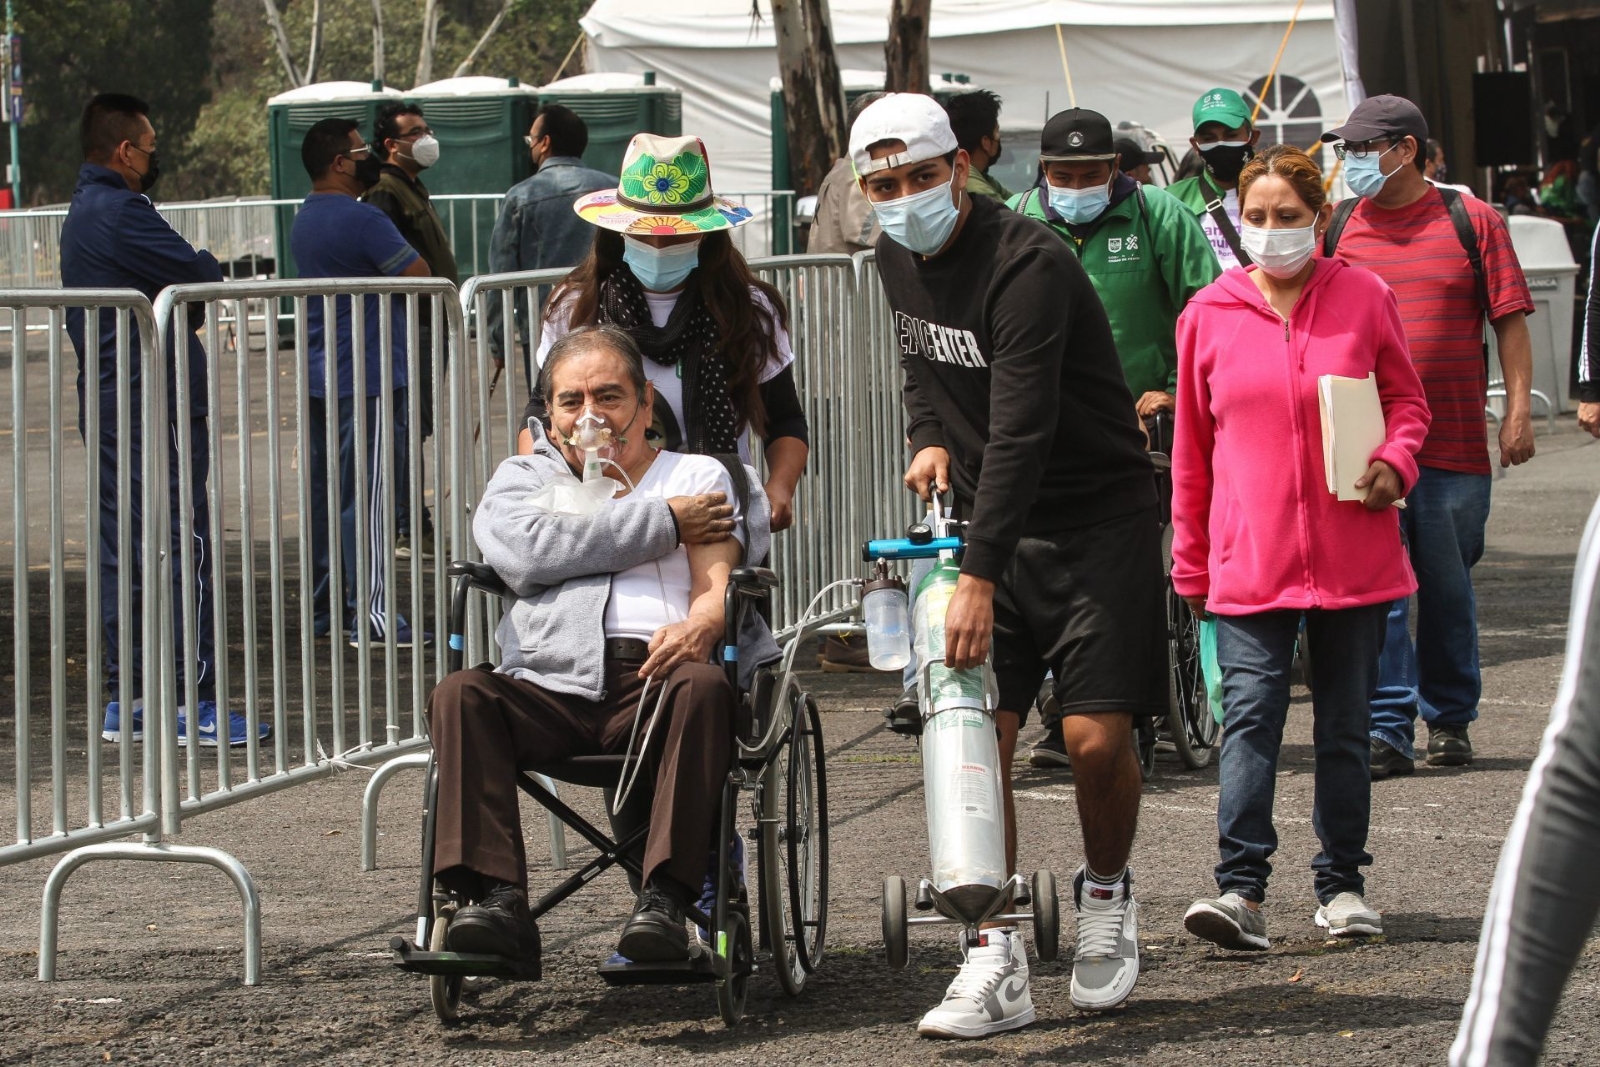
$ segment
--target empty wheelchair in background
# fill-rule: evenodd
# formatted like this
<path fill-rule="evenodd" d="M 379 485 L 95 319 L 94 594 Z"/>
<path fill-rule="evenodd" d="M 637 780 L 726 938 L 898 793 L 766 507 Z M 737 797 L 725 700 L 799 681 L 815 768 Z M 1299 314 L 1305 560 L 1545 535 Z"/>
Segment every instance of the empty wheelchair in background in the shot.
<path fill-rule="evenodd" d="M 821 961 L 824 949 L 829 868 L 826 781 L 820 717 L 813 699 L 799 687 L 791 667 L 801 634 L 791 641 L 777 668 L 760 667 L 748 691 L 739 686 L 737 657 L 724 657 L 723 665 L 738 695 L 734 747 L 719 807 L 715 902 L 709 913 L 686 907 L 688 921 L 709 932 L 708 944 L 691 937 L 691 958 L 663 963 L 612 961 L 600 965 L 601 978 L 613 985 L 715 983 L 722 1020 L 732 1028 L 742 1019 L 750 976 L 769 965 L 786 994 L 798 995 Z M 642 879 L 641 856 L 649 825 L 650 791 L 642 781 L 606 834 L 566 805 L 539 777 L 612 791 L 639 757 L 601 754 L 520 769 L 518 787 L 598 850 L 596 856 L 528 906 L 536 921 L 608 868 L 621 866 L 635 885 Z M 456 1022 L 466 977 L 538 980 L 540 963 L 518 965 L 502 957 L 444 951 L 451 917 L 468 901 L 436 884 L 432 874 L 438 775 L 431 758 L 427 777 L 416 942 L 397 937 L 390 942 L 400 969 L 428 975 L 433 1008 L 442 1022 Z M 480 563 L 456 562 L 449 569 L 455 580 L 451 609 L 450 671 L 461 670 L 468 601 L 474 590 L 507 599 L 512 595 L 492 569 Z M 766 610 L 779 579 L 769 568 L 746 567 L 733 570 L 726 590 L 724 649 L 735 649 L 743 612 Z M 749 797 L 754 827 L 747 832 L 755 852 L 756 905 L 753 909 L 733 850 L 741 794 Z"/>
<path fill-rule="evenodd" d="M 1170 413 L 1160 412 L 1146 422 L 1151 438 L 1151 458 L 1155 468 L 1161 521 L 1163 529 L 1163 564 L 1167 572 L 1166 609 L 1169 670 L 1169 709 L 1164 722 L 1147 743 L 1142 736 L 1140 755 L 1147 772 L 1153 767 L 1156 741 L 1170 742 L 1181 762 L 1190 770 L 1207 766 L 1221 730 L 1211 711 L 1201 664 L 1199 619 L 1171 585 L 1172 503 L 1173 494 L 1171 459 L 1173 418 Z"/>

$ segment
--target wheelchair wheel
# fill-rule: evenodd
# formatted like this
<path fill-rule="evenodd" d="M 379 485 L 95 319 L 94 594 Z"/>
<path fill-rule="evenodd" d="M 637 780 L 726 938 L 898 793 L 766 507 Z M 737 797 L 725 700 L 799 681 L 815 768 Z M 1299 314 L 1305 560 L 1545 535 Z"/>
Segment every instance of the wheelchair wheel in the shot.
<path fill-rule="evenodd" d="M 748 917 L 743 909 L 731 906 L 727 910 L 727 942 L 729 954 L 729 973 L 717 981 L 718 1004 L 724 1022 L 730 1028 L 736 1027 L 744 1015 L 748 990 L 749 977 L 753 969 L 753 950 Z"/>
<path fill-rule="evenodd" d="M 808 975 L 818 968 L 824 951 L 829 867 L 825 761 L 819 711 L 809 696 L 802 694 L 795 706 L 795 716 L 788 748 L 785 835 L 790 920 L 793 930 L 795 951 L 801 966 Z"/>
<path fill-rule="evenodd" d="M 1055 961 L 1058 957 L 1060 932 L 1059 905 L 1054 876 L 1050 870 L 1041 868 L 1035 871 L 1031 880 L 1031 903 L 1035 949 L 1039 960 L 1046 963 Z"/>
<path fill-rule="evenodd" d="M 461 975 L 429 975 L 430 1001 L 441 1023 L 451 1025 L 459 1022 L 459 1011 L 463 980 Z M 427 948 L 432 952 L 445 952 L 445 938 L 458 905 L 452 902 L 440 905 L 436 911 Z"/>
<path fill-rule="evenodd" d="M 1141 772 L 1141 781 L 1148 781 L 1154 773 L 1157 741 L 1157 733 L 1155 720 L 1146 716 L 1135 716 L 1132 732 L 1132 740 L 1135 747 Z"/>
<path fill-rule="evenodd" d="M 1209 764 L 1217 732 L 1215 720 L 1211 713 L 1200 659 L 1199 622 L 1186 602 L 1169 586 L 1167 596 L 1169 670 L 1169 708 L 1166 725 L 1177 754 L 1186 768 L 1199 769 Z"/>
<path fill-rule="evenodd" d="M 757 860 L 762 948 L 771 954 L 774 971 L 783 990 L 790 996 L 798 996 L 805 986 L 808 971 L 801 963 L 793 929 L 787 840 L 788 782 L 787 766 L 776 756 L 763 770 L 755 800 L 755 819 L 759 828 Z M 788 717 L 792 729 L 795 709 L 802 706 L 802 694 L 793 680 L 773 706 L 777 713 Z"/>
<path fill-rule="evenodd" d="M 898 875 L 891 875 L 884 879 L 882 894 L 882 930 L 888 966 L 899 971 L 907 966 L 909 958 L 908 929 L 906 909 L 906 893 L 904 879 Z"/>

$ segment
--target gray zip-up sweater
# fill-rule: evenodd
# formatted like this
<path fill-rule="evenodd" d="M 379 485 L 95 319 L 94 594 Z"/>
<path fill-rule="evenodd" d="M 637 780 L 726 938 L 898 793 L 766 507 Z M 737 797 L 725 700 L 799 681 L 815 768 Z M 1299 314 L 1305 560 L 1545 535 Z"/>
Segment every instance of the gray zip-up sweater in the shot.
<path fill-rule="evenodd" d="M 504 656 L 497 671 L 532 682 L 545 689 L 598 701 L 604 698 L 604 616 L 614 573 L 664 556 L 678 548 L 677 528 L 666 499 L 628 496 L 585 516 L 554 514 L 528 503 L 530 496 L 569 466 L 535 420 L 528 420 L 535 442 L 533 453 L 503 460 L 487 487 L 474 517 L 473 532 L 483 558 L 518 597 L 504 615 L 496 633 Z M 779 651 L 763 619 L 749 611 L 739 638 L 741 683 L 747 687 L 756 667 L 777 658 Z M 764 560 L 770 545 L 770 508 L 754 471 L 745 468 L 750 482 L 746 560 Z"/>

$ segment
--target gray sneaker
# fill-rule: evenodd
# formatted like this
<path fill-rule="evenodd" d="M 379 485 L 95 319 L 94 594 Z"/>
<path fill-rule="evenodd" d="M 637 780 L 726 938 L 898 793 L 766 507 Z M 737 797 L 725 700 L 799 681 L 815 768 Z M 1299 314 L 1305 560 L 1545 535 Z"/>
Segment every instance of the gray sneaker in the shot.
<path fill-rule="evenodd" d="M 1086 869 L 1080 866 L 1074 880 L 1074 896 L 1078 912 L 1076 949 L 1070 986 L 1070 1000 L 1074 1007 L 1087 1011 L 1100 1011 L 1116 1007 L 1130 995 L 1139 975 L 1140 961 L 1137 940 L 1137 904 L 1131 893 L 1131 870 L 1114 889 L 1093 888 L 1086 884 Z"/>
<path fill-rule="evenodd" d="M 1270 948 L 1264 915 L 1258 909 L 1252 909 L 1239 894 L 1231 892 L 1218 898 L 1200 900 L 1193 903 L 1184 916 L 1184 925 L 1189 932 L 1202 939 L 1232 951 L 1261 951 Z"/>
<path fill-rule="evenodd" d="M 991 929 L 982 932 L 981 943 L 969 948 L 955 980 L 951 983 L 941 1004 L 927 1013 L 919 1024 L 918 1033 L 926 1037 L 973 1039 L 1026 1026 L 1035 1020 L 1035 1012 L 1029 989 L 1029 969 L 1022 937 L 1015 929 L 1003 930 Z"/>
<path fill-rule="evenodd" d="M 1361 895 L 1351 892 L 1342 892 L 1316 910 L 1314 921 L 1316 925 L 1327 930 L 1332 937 L 1382 936 L 1383 931 L 1381 915 L 1368 906 Z"/>

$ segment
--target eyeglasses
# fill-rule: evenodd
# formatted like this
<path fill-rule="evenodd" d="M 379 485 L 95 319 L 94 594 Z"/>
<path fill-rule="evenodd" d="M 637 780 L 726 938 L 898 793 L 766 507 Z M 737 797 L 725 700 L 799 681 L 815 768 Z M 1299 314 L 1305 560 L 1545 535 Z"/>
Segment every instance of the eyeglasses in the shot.
<path fill-rule="evenodd" d="M 372 150 L 370 145 L 363 144 L 362 146 L 350 150 L 341 154 L 353 160 L 357 157 L 370 155 Z"/>
<path fill-rule="evenodd" d="M 1377 139 L 1360 142 L 1350 142 L 1346 141 L 1337 143 L 1333 146 L 1336 157 L 1341 160 L 1349 158 L 1363 159 L 1376 150 L 1380 155 L 1394 144 L 1390 139 Z"/>
<path fill-rule="evenodd" d="M 429 127 L 426 126 L 417 128 L 396 135 L 396 139 L 410 139 L 425 136 L 432 136 L 434 132 Z"/>
<path fill-rule="evenodd" d="M 526 146 L 530 148 L 535 144 L 535 139 L 530 135 L 524 135 L 523 140 Z"/>

